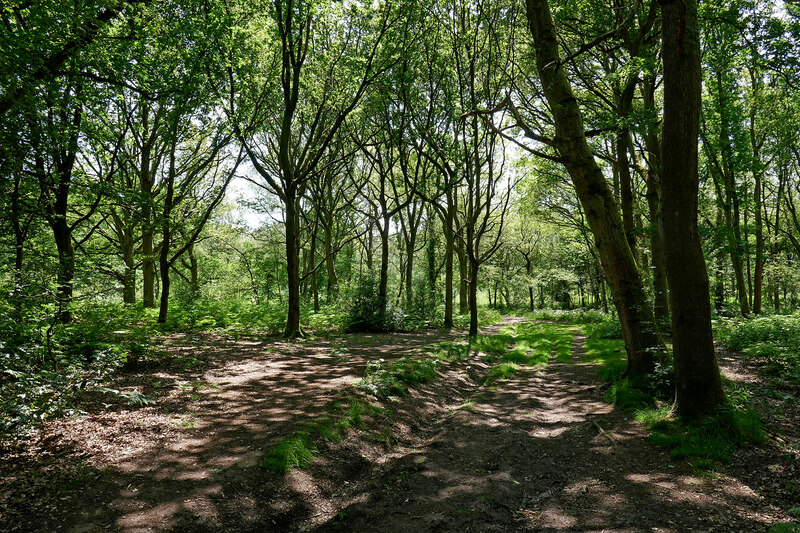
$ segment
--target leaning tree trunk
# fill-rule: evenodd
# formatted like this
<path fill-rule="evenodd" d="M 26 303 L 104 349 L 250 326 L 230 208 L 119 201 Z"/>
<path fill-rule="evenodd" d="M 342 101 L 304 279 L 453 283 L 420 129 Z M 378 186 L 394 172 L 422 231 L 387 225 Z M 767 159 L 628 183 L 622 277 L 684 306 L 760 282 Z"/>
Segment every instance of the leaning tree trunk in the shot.
<path fill-rule="evenodd" d="M 556 133 L 554 143 L 571 178 L 580 202 L 584 209 L 619 316 L 628 357 L 627 375 L 647 374 L 653 370 L 655 362 L 654 352 L 663 349 L 663 342 L 656 328 L 652 308 L 647 296 L 621 221 L 617 204 L 601 170 L 597 164 L 586 138 L 580 108 L 561 64 L 553 20 L 547 0 L 527 0 L 527 16 L 536 51 L 536 60 L 542 86 L 555 122 Z"/>
<path fill-rule="evenodd" d="M 664 81 L 664 107 L 662 161 L 662 195 L 666 252 L 666 264 L 672 303 L 672 326 L 676 389 L 676 409 L 679 415 L 693 418 L 710 413 L 724 398 L 712 337 L 708 275 L 697 227 L 698 201 L 698 140 L 701 99 L 701 81 L 699 31 L 697 20 L 697 0 L 686 0 L 662 6 L 662 26 Z"/>
<path fill-rule="evenodd" d="M 616 153 L 617 157 L 616 161 L 620 185 L 620 195 L 623 225 L 627 238 L 628 244 L 635 258 L 636 243 L 634 227 L 634 211 L 633 184 L 628 153 L 630 130 L 627 124 L 638 79 L 632 76 L 626 82 L 617 100 L 617 113 L 623 125 L 619 126 L 615 139 Z"/>

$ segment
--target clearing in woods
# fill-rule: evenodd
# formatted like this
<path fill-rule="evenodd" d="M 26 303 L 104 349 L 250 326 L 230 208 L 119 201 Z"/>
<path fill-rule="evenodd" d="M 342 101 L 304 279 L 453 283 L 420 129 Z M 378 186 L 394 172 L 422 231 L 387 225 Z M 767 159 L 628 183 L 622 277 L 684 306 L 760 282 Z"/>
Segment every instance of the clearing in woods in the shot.
<path fill-rule="evenodd" d="M 796 471 L 797 429 L 790 423 L 778 428 L 780 436 L 757 448 L 741 449 L 715 473 L 702 472 L 649 443 L 644 428 L 604 400 L 604 388 L 595 366 L 582 359 L 584 337 L 579 327 L 549 324 L 561 340 L 544 359 L 535 360 L 536 346 L 521 344 L 513 334 L 519 326 L 533 333 L 543 325 L 512 318 L 484 330 L 483 348 L 466 350 L 461 333 L 357 334 L 287 343 L 270 339 L 205 335 L 177 335 L 163 339 L 166 363 L 128 371 L 112 386 L 124 395 L 95 394 L 78 416 L 48 422 L 26 443 L 0 451 L 0 529 L 7 531 L 363 531 L 765 531 L 774 522 L 790 520 L 783 512 L 797 495 L 790 492 Z M 439 349 L 436 379 L 377 398 L 352 383 L 369 372 L 374 376 L 400 358 L 428 358 Z M 306 468 L 277 472 L 260 467 L 266 452 L 281 443 L 299 446 L 297 461 L 310 460 Z M 723 368 L 731 379 L 755 390 L 761 385 L 757 373 L 723 354 Z M 138 406 L 120 400 L 140 398 Z"/>

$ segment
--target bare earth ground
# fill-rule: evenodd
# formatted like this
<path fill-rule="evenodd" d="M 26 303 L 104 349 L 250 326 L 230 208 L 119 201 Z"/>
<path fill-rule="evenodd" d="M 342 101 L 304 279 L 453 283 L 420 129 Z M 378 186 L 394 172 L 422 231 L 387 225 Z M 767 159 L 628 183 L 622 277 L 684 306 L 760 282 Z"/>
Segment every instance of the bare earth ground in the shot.
<path fill-rule="evenodd" d="M 784 511 L 800 504 L 798 389 L 757 372 L 759 363 L 721 352 L 721 363 L 728 378 L 752 392 L 771 438 L 762 446 L 742 449 L 716 473 L 706 475 L 648 443 L 644 429 L 605 401 L 596 368 L 581 361 L 583 337 L 575 335 L 572 362 L 526 369 L 494 389 L 480 385 L 489 367 L 481 353 L 439 368 L 440 379 L 384 403 L 385 413 L 366 418 L 366 425 L 337 442 L 318 441 L 319 453 L 308 470 L 293 470 L 284 475 L 266 472 L 257 465 L 266 450 L 321 415 L 363 375 L 367 361 L 413 355 L 432 342 L 462 338 L 464 334 L 435 332 L 419 334 L 353 335 L 288 343 L 267 339 L 211 335 L 175 336 L 164 339 L 164 349 L 173 355 L 168 364 L 124 373 L 112 387 L 158 397 L 158 405 L 134 407 L 100 394 L 90 397 L 83 415 L 49 422 L 28 442 L 0 449 L 0 531 L 138 532 L 155 531 L 397 531 L 765 531 L 775 522 L 791 520 Z M 484 331 L 496 334 L 499 324 Z"/>

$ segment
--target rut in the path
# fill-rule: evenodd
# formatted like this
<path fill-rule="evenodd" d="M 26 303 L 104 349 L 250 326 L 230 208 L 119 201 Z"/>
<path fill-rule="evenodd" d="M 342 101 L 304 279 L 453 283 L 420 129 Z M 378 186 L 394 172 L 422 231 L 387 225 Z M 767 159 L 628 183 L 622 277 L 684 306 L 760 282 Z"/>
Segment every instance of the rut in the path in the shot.
<path fill-rule="evenodd" d="M 381 469 L 365 487 L 363 500 L 338 511 L 337 517 L 317 530 L 402 532 L 439 531 L 643 531 L 648 530 L 671 531 L 762 531 L 764 527 L 746 493 L 736 496 L 736 485 L 678 473 L 665 454 L 649 445 L 641 428 L 604 401 L 596 368 L 582 362 L 583 336 L 574 335 L 572 361 L 564 364 L 553 360 L 544 369 L 523 371 L 497 388 L 476 387 L 461 407 L 429 425 L 421 434 L 418 448 Z"/>

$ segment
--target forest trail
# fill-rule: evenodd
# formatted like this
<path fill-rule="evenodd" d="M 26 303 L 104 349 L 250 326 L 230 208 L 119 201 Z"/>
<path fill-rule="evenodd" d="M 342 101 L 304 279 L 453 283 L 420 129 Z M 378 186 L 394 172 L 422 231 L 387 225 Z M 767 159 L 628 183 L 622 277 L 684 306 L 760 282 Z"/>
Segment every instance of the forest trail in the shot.
<path fill-rule="evenodd" d="M 414 354 L 430 343 L 457 339 L 453 333 L 356 335 L 289 343 L 253 338 L 173 337 L 165 348 L 176 356 L 172 368 L 144 369 L 123 377 L 115 387 L 158 395 L 158 405 L 136 408 L 107 406 L 73 418 L 51 421 L 13 462 L 2 460 L 4 483 L 0 485 L 0 529 L 7 531 L 283 531 L 699 531 L 763 531 L 783 514 L 767 502 L 762 492 L 725 473 L 702 475 L 648 443 L 644 429 L 605 401 L 596 367 L 582 361 L 583 337 L 575 332 L 570 362 L 553 359 L 544 367 L 523 367 L 518 374 L 490 388 L 481 384 L 491 366 L 480 353 L 439 367 L 439 379 L 411 390 L 404 398 L 385 401 L 391 411 L 368 417 L 366 426 L 335 442 L 320 441 L 310 468 L 281 475 L 265 471 L 257 465 L 267 449 L 325 413 L 327 407 L 363 373 L 368 361 Z M 31 469 L 39 470 L 46 497 L 27 501 L 8 496 L 25 485 Z M 483 332 L 491 335 L 520 320 L 510 319 Z"/>

